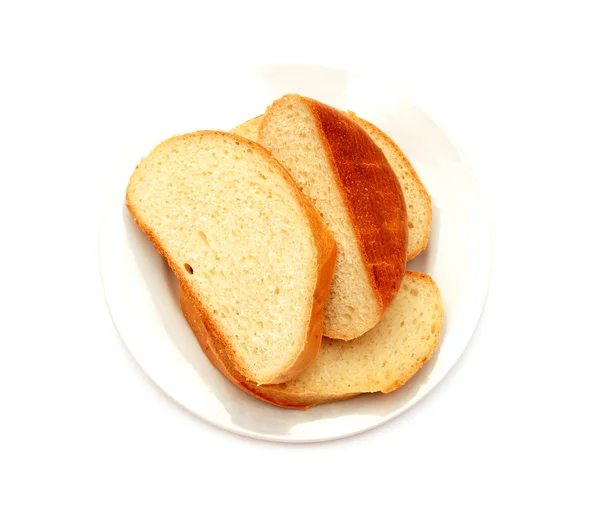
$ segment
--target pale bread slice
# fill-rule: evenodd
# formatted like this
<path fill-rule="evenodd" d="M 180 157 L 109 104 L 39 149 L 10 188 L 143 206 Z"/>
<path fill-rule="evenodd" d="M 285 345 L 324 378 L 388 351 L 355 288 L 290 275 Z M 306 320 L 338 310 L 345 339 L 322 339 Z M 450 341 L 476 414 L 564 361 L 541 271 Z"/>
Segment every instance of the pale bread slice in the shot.
<path fill-rule="evenodd" d="M 251 140 L 252 141 L 258 142 L 258 134 L 259 128 L 263 118 L 263 115 L 259 115 L 235 127 L 228 132 L 239 135 Z"/>
<path fill-rule="evenodd" d="M 337 241 L 338 255 L 330 295 L 324 310 L 324 335 L 333 338 L 350 340 L 358 337 L 377 324 L 382 314 L 397 293 L 406 265 L 407 225 L 405 204 L 399 182 L 383 153 L 366 132 L 345 113 L 314 100 L 293 94 L 284 96 L 269 107 L 260 125 L 258 142 L 266 148 L 287 168 L 302 190 L 320 213 Z"/>
<path fill-rule="evenodd" d="M 295 376 L 308 366 L 316 356 L 321 342 L 323 307 L 327 297 L 335 263 L 336 249 L 334 240 L 317 213 L 279 162 L 264 148 L 242 137 L 216 131 L 201 131 L 172 138 L 158 145 L 135 169 L 127 189 L 127 206 L 135 221 L 165 258 L 197 309 L 239 373 L 258 384 L 283 382 Z"/>
<path fill-rule="evenodd" d="M 182 310 L 201 346 L 213 364 L 234 384 L 251 395 L 278 406 L 304 409 L 317 404 L 347 399 L 359 394 L 378 392 L 389 393 L 406 383 L 429 359 L 437 347 L 440 338 L 443 316 L 443 305 L 438 287 L 430 277 L 424 274 L 407 271 L 400 291 L 377 325 L 363 336 L 350 342 L 324 338 L 317 358 L 307 369 L 293 379 L 283 384 L 258 386 L 246 380 L 235 369 L 219 341 L 214 339 L 204 326 L 201 315 L 195 308 L 185 289 L 181 289 L 180 294 Z"/>
<path fill-rule="evenodd" d="M 432 215 L 432 208 L 431 199 L 427 191 L 410 162 L 396 143 L 386 134 L 373 124 L 359 117 L 353 112 L 348 112 L 351 118 L 362 127 L 382 150 L 395 173 L 402 187 L 407 210 L 408 239 L 407 252 L 407 260 L 413 259 L 426 248 L 429 239 Z M 233 128 L 230 132 L 238 134 L 254 141 L 258 141 L 258 132 L 263 116 L 260 115 Z"/>

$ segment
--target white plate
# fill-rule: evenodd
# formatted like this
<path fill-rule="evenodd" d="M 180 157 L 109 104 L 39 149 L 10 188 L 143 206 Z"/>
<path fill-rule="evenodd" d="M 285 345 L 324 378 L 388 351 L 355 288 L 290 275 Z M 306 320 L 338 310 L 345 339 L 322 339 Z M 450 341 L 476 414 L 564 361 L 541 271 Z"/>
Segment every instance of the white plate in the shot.
<path fill-rule="evenodd" d="M 206 421 L 232 432 L 268 440 L 296 442 L 320 441 L 352 435 L 379 425 L 399 415 L 422 398 L 445 376 L 461 354 L 473 333 L 485 301 L 490 273 L 490 228 L 479 199 L 473 172 L 461 152 L 436 124 L 418 108 L 408 101 L 387 98 L 370 88 L 368 77 L 330 69 L 304 66 L 273 66 L 239 77 L 236 83 L 243 83 L 244 94 L 238 97 L 229 90 L 198 94 L 193 114 L 203 113 L 193 128 L 228 128 L 259 113 L 274 99 L 287 92 L 297 92 L 355 112 L 376 124 L 392 137 L 406 153 L 432 196 L 433 216 L 431 236 L 427 250 L 408 264 L 410 269 L 429 273 L 440 286 L 445 308 L 445 319 L 439 348 L 428 363 L 408 384 L 391 394 L 363 395 L 347 401 L 317 406 L 307 411 L 281 409 L 252 398 L 229 383 L 204 356 L 180 310 L 176 281 L 164 261 L 133 222 L 124 205 L 124 190 L 136 163 L 160 139 L 144 140 L 144 151 L 114 163 L 121 169 L 108 203 L 100 230 L 99 258 L 105 295 L 112 318 L 123 340 L 134 357 L 153 381 L 178 403 Z M 186 130 L 194 121 L 187 118 L 181 121 L 179 132 Z"/>

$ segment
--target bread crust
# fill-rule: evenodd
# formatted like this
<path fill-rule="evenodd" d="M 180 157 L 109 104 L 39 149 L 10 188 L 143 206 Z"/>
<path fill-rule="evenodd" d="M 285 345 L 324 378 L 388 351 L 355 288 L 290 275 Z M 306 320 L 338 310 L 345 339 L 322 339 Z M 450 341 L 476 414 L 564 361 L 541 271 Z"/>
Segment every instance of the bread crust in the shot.
<path fill-rule="evenodd" d="M 209 136 L 219 136 L 232 138 L 241 145 L 245 145 L 263 154 L 280 173 L 289 185 L 289 189 L 307 217 L 317 256 L 317 271 L 312 305 L 307 317 L 306 338 L 303 349 L 299 351 L 295 359 L 275 377 L 263 383 L 281 383 L 291 379 L 304 370 L 314 359 L 318 353 L 322 336 L 323 310 L 329 291 L 334 272 L 337 247 L 332 234 L 322 222 L 319 214 L 299 189 L 288 171 L 263 147 L 241 136 L 219 131 L 198 131 L 172 138 L 161 143 L 157 148 L 176 139 L 191 139 Z M 132 187 L 137 182 L 139 163 L 131 178 L 126 193 L 126 205 L 134 221 L 150 240 L 158 251 L 165 259 L 178 280 L 206 328 L 211 331 L 211 335 L 223 348 L 229 361 L 244 377 L 249 378 L 248 372 L 236 359 L 235 352 L 230 341 L 219 328 L 200 299 L 194 292 L 182 268 L 172 260 L 151 229 L 144 222 L 137 210 L 135 201 L 131 197 Z"/>
<path fill-rule="evenodd" d="M 428 205 L 426 209 L 427 216 L 426 219 L 426 227 L 427 235 L 420 238 L 420 241 L 414 249 L 407 252 L 407 261 L 413 259 L 420 253 L 426 249 L 428 243 L 431 225 L 432 215 L 431 199 L 426 189 L 412 165 L 398 145 L 383 131 L 373 124 L 359 117 L 353 111 L 347 111 L 350 118 L 366 130 L 369 129 L 377 133 L 396 154 L 403 162 L 403 164 L 408 171 L 411 177 L 413 182 L 422 198 Z M 252 119 L 255 123 L 257 119 Z"/>
<path fill-rule="evenodd" d="M 314 394 L 309 393 L 297 394 L 286 391 L 286 384 L 270 385 L 258 385 L 245 379 L 235 368 L 228 358 L 226 350 L 220 342 L 219 338 L 210 327 L 202 323 L 201 313 L 195 307 L 193 299 L 185 288 L 180 286 L 180 302 L 183 313 L 203 350 L 213 365 L 229 380 L 243 391 L 259 399 L 280 407 L 305 410 L 315 405 L 349 399 L 362 393 Z M 438 332 L 425 355 L 418 359 L 389 386 L 374 390 L 373 392 L 389 393 L 399 388 L 411 379 L 431 357 L 439 343 L 440 334 Z M 408 271 L 405 273 L 412 278 L 421 279 L 437 287 L 429 275 Z M 436 330 L 441 331 L 441 317 Z"/>

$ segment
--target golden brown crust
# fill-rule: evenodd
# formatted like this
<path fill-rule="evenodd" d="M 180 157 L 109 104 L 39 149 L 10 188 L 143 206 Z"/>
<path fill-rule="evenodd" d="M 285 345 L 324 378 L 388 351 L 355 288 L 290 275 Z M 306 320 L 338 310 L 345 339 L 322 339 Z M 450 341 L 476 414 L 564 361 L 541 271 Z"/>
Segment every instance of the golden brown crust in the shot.
<path fill-rule="evenodd" d="M 406 207 L 401 187 L 393 170 L 382 152 L 366 131 L 341 111 L 312 99 L 302 98 L 312 111 L 332 168 L 351 220 L 360 248 L 364 264 L 379 302 L 381 313 L 385 310 L 398 292 L 405 269 L 408 234 Z"/>
<path fill-rule="evenodd" d="M 322 222 L 319 214 L 300 190 L 288 171 L 263 147 L 241 136 L 219 131 L 198 131 L 172 138 L 161 143 L 157 148 L 176 139 L 191 139 L 217 135 L 235 139 L 237 143 L 247 145 L 261 153 L 275 166 L 288 184 L 293 195 L 307 216 L 317 252 L 317 274 L 312 307 L 309 315 L 305 346 L 292 363 L 268 383 L 281 383 L 291 379 L 304 370 L 314 359 L 318 353 L 322 337 L 323 308 L 328 296 L 334 270 L 337 248 L 333 236 Z M 227 357 L 238 373 L 243 373 L 247 379 L 248 374 L 242 365 L 236 361 L 235 352 L 230 342 L 218 327 L 199 298 L 194 293 L 181 267 L 172 260 L 152 231 L 144 222 L 138 213 L 134 202 L 131 198 L 131 192 L 139 177 L 137 174 L 140 162 L 131 178 L 126 193 L 126 205 L 136 224 L 151 241 L 157 250 L 165 259 L 177 278 L 181 286 L 192 301 L 195 309 L 211 333 L 212 337 L 222 345 Z"/>
<path fill-rule="evenodd" d="M 202 348 L 213 365 L 229 380 L 245 392 L 261 400 L 281 407 L 305 410 L 315 405 L 349 399 L 361 393 L 327 394 L 303 394 L 293 393 L 288 390 L 285 383 L 274 385 L 259 385 L 244 379 L 229 360 L 226 351 L 213 330 L 202 323 L 201 314 L 194 306 L 194 302 L 186 288 L 180 287 L 180 302 L 184 315 Z M 409 370 L 387 387 L 379 390 L 383 393 L 389 393 L 401 387 L 413 377 L 431 357 L 438 345 L 440 334 L 438 334 L 429 349 L 427 355 L 416 361 Z M 437 286 L 429 275 L 408 271 L 406 274 L 428 282 L 440 294 Z M 442 315 L 436 329 L 441 332 Z"/>
<path fill-rule="evenodd" d="M 428 204 L 427 210 L 426 224 L 427 235 L 422 237 L 419 244 L 411 251 L 407 252 L 407 261 L 413 259 L 420 253 L 426 249 L 428 243 L 432 217 L 431 198 L 411 163 L 397 144 L 383 131 L 373 124 L 359 117 L 353 111 L 348 111 L 349 117 L 367 131 L 371 130 L 379 136 L 396 152 L 398 157 L 402 160 L 404 166 L 410 174 L 413 182 L 419 193 Z"/>
<path fill-rule="evenodd" d="M 254 395 L 265 401 L 275 405 L 287 408 L 306 410 L 316 405 L 334 402 L 347 400 L 359 395 L 361 393 L 329 394 L 297 394 L 285 391 L 285 387 L 281 385 L 268 385 L 257 387 Z"/>

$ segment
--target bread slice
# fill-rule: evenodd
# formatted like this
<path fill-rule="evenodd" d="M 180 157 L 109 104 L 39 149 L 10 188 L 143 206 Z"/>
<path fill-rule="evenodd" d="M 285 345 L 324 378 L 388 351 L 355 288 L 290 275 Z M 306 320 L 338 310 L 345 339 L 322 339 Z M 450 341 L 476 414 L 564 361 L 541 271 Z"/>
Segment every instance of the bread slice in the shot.
<path fill-rule="evenodd" d="M 358 339 L 348 342 L 324 338 L 316 360 L 304 371 L 295 378 L 283 384 L 258 386 L 244 379 L 230 361 L 224 348 L 205 328 L 202 318 L 183 288 L 180 293 L 182 310 L 203 349 L 211 361 L 227 378 L 244 391 L 258 398 L 278 406 L 304 409 L 317 404 L 347 399 L 358 394 L 378 392 L 389 393 L 406 383 L 429 359 L 437 347 L 441 332 L 443 313 L 442 299 L 438 287 L 430 277 L 424 274 L 407 271 L 400 291 L 377 326 Z"/>
<path fill-rule="evenodd" d="M 377 127 L 371 123 L 359 117 L 354 112 L 348 112 L 349 116 L 364 129 L 383 152 L 395 173 L 402 187 L 407 210 L 408 239 L 407 252 L 407 260 L 413 259 L 426 248 L 430 233 L 432 214 L 431 198 L 411 164 L 403 152 L 393 140 Z M 258 131 L 263 118 L 262 114 L 234 128 L 230 132 L 238 134 L 254 141 L 258 141 Z"/>
<path fill-rule="evenodd" d="M 267 110 L 259 128 L 259 143 L 269 150 L 285 166 L 322 216 L 337 242 L 338 256 L 329 298 L 324 309 L 324 333 L 327 337 L 349 340 L 358 337 L 376 325 L 384 311 L 396 295 L 405 269 L 407 237 L 406 209 L 400 184 L 383 153 L 366 132 L 343 112 L 314 100 L 295 95 L 286 95 L 272 104 Z"/>
<path fill-rule="evenodd" d="M 260 125 L 263 119 L 263 115 L 259 115 L 233 128 L 229 132 L 237 135 L 242 136 L 252 141 L 258 142 L 258 133 Z"/>
<path fill-rule="evenodd" d="M 231 363 L 242 376 L 259 384 L 285 382 L 304 370 L 316 356 L 321 342 L 323 307 L 327 298 L 335 263 L 336 246 L 332 236 L 288 173 L 274 157 L 262 147 L 242 137 L 216 131 L 201 131 L 172 138 L 160 144 L 138 165 L 129 182 L 126 198 L 127 206 L 135 221 L 165 258 L 208 327 L 227 353 Z"/>

